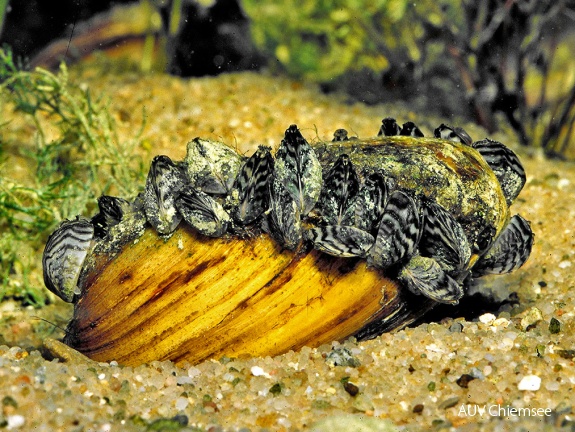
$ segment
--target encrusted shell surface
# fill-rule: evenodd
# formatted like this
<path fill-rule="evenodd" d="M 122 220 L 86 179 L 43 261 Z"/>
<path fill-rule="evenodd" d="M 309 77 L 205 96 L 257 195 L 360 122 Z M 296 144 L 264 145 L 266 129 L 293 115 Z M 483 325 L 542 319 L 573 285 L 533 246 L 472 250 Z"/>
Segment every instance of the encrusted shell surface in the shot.
<path fill-rule="evenodd" d="M 509 217 L 508 207 L 502 190 L 495 175 L 483 158 L 474 148 L 461 143 L 431 138 L 420 138 L 416 140 L 410 137 L 392 137 L 324 143 L 317 143 L 314 147 L 323 166 L 332 165 L 341 154 L 348 154 L 355 166 L 363 167 L 365 173 L 378 172 L 394 182 L 396 187 L 426 197 L 447 209 L 463 227 L 471 244 L 477 244 L 476 251 L 486 247 L 478 243 L 491 242 L 507 221 Z"/>
<path fill-rule="evenodd" d="M 361 339 L 412 323 L 436 304 L 433 300 L 410 292 L 398 282 L 397 274 L 373 267 L 362 257 L 338 258 L 314 250 L 301 234 L 304 227 L 287 223 L 296 214 L 309 211 L 311 206 L 303 197 L 305 192 L 285 188 L 275 180 L 269 186 L 276 217 L 281 219 L 244 231 L 240 237 L 227 234 L 219 238 L 206 237 L 182 222 L 171 237 L 159 236 L 138 211 L 111 228 L 107 240 L 96 245 L 86 259 L 80 277 L 81 295 L 75 305 L 74 316 L 67 329 L 66 343 L 95 360 L 104 361 L 115 360 L 128 366 L 159 359 L 195 363 L 208 358 L 249 355 L 274 355 L 306 345 L 313 346 L 354 335 Z M 346 153 L 366 188 L 385 179 L 392 188 L 441 205 L 461 225 L 469 242 L 471 257 L 462 271 L 467 271 L 494 240 L 509 219 L 508 205 L 496 176 L 478 152 L 465 144 L 442 140 L 396 136 L 312 144 L 325 177 L 335 161 Z M 194 187 L 216 194 L 229 193 L 245 159 L 236 155 L 221 157 L 221 144 L 214 145 L 210 141 L 197 139 L 188 145 L 187 168 Z M 384 198 L 377 198 L 378 203 L 371 203 L 370 211 L 380 213 Z M 429 267 L 414 262 L 410 272 L 420 272 Z M 362 217 L 360 206 L 349 217 Z M 279 237 L 285 246 L 294 250 L 282 249 L 276 241 Z M 308 186 L 319 196 L 318 184 Z M 216 154 L 207 151 L 213 146 L 218 149 Z M 274 202 L 274 195 L 286 196 Z M 221 172 L 232 174 L 222 178 Z"/>

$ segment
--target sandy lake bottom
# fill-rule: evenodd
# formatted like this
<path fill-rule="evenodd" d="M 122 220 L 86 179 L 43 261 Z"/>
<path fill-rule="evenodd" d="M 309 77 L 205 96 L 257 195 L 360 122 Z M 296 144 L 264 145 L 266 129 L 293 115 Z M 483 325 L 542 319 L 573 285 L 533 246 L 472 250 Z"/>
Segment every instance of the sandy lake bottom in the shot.
<path fill-rule="evenodd" d="M 161 430 L 159 419 L 187 416 L 187 430 L 268 430 L 291 431 L 312 427 L 320 431 L 338 430 L 378 430 L 554 430 L 557 426 L 572 430 L 575 413 L 573 390 L 575 382 L 575 164 L 548 160 L 518 147 L 510 137 L 494 136 L 518 152 L 527 173 L 527 184 L 511 209 L 529 220 L 536 237 L 531 258 L 521 269 L 509 275 L 486 278 L 483 283 L 505 298 L 514 291 L 519 302 L 467 320 L 453 316 L 440 322 L 427 323 L 360 343 L 350 341 L 292 352 L 276 357 L 216 360 L 179 368 L 170 362 L 156 362 L 136 367 L 123 367 L 118 364 L 48 361 L 37 350 L 41 344 L 36 316 L 63 323 L 72 311 L 60 301 L 41 310 L 30 310 L 8 300 L 0 304 L 3 337 L 7 346 L 0 346 L 0 396 L 3 402 L 0 423 L 11 430 L 44 431 L 116 431 Z M 210 78 L 186 80 L 165 76 L 122 76 L 88 81 L 92 91 L 110 95 L 110 110 L 118 121 L 120 137 L 136 132 L 146 115 L 145 137 L 152 147 L 148 155 L 165 154 L 180 160 L 185 154 L 185 143 L 197 136 L 221 140 L 246 151 L 262 144 L 277 147 L 285 129 L 294 122 L 308 139 L 331 140 L 334 129 L 343 128 L 362 138 L 376 135 L 382 117 L 393 116 L 401 122 L 415 120 L 428 136 L 440 122 L 455 123 L 455 119 L 440 119 L 391 105 L 371 106 L 345 103 L 341 97 L 323 95 L 315 87 L 258 74 L 244 73 Z M 358 363 L 336 367 L 325 359 L 333 348 L 348 348 Z M 467 132 L 477 140 L 486 136 L 482 129 L 470 127 Z"/>

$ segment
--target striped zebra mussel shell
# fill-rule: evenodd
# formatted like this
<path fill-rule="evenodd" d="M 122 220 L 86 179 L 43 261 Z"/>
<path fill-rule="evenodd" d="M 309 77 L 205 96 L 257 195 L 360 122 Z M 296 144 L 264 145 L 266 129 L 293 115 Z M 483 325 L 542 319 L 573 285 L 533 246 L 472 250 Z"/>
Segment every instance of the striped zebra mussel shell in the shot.
<path fill-rule="evenodd" d="M 94 226 L 87 218 L 77 217 L 76 219 L 62 222 L 56 230 L 49 236 L 42 258 L 44 282 L 47 288 L 67 302 L 72 302 L 75 296 L 79 296 L 81 292 L 78 286 L 78 281 L 84 260 L 94 241 Z"/>
<path fill-rule="evenodd" d="M 399 126 L 395 120 L 386 117 L 376 138 L 359 139 L 338 128 L 332 141 L 309 143 L 294 124 L 288 128 L 275 153 L 262 145 L 248 158 L 222 143 L 197 138 L 188 143 L 186 159 L 176 162 L 164 155 L 153 158 L 144 191 L 132 201 L 113 197 L 100 197 L 98 214 L 90 220 L 81 217 L 63 222 L 49 238 L 43 257 L 45 286 L 64 300 L 75 304 L 74 316 L 67 328 L 66 344 L 97 360 L 136 364 L 157 359 L 194 362 L 223 355 L 273 355 L 305 345 L 317 345 L 353 335 L 365 339 L 415 321 L 438 303 L 456 304 L 465 294 L 467 284 L 473 277 L 516 270 L 527 260 L 534 239 L 528 222 L 517 215 L 510 217 L 509 207 L 525 183 L 525 174 L 517 156 L 502 144 L 488 140 L 473 143 L 466 131 L 443 124 L 435 130 L 435 138 L 426 138 L 412 121 Z"/>

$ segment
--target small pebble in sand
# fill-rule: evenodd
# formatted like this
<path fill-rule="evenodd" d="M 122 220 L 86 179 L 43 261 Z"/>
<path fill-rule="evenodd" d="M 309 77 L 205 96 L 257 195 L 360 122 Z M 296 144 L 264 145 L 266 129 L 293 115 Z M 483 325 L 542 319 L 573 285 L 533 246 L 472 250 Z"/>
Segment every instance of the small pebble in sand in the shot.
<path fill-rule="evenodd" d="M 479 317 L 479 321 L 485 324 L 490 324 L 494 322 L 496 318 L 496 317 L 494 314 L 490 313 L 485 313 Z"/>
<path fill-rule="evenodd" d="M 25 422 L 25 417 L 21 415 L 9 415 L 11 416 L 7 416 L 6 421 L 7 422 L 6 427 L 8 430 L 12 429 L 16 429 L 21 427 L 24 426 Z"/>
<path fill-rule="evenodd" d="M 560 333 L 561 329 L 561 325 L 560 321 L 553 317 L 552 317 L 549 324 L 549 332 L 552 334 L 556 334 Z"/>
<path fill-rule="evenodd" d="M 526 390 L 535 391 L 539 390 L 541 383 L 541 378 L 535 375 L 528 375 L 524 377 L 523 377 L 519 383 L 518 385 L 518 389 L 521 390 Z"/>
<path fill-rule="evenodd" d="M 529 327 L 534 326 L 538 322 L 542 320 L 543 318 L 541 311 L 535 307 L 531 307 L 527 312 L 521 320 L 521 326 L 524 331 L 527 331 Z"/>
<path fill-rule="evenodd" d="M 264 369 L 258 366 L 252 366 L 250 370 L 253 376 L 263 376 L 267 378 L 271 378 L 271 376 L 263 370 Z"/>
<path fill-rule="evenodd" d="M 455 322 L 449 327 L 449 331 L 453 333 L 461 333 L 463 330 L 463 324 L 462 324 L 459 322 Z"/>

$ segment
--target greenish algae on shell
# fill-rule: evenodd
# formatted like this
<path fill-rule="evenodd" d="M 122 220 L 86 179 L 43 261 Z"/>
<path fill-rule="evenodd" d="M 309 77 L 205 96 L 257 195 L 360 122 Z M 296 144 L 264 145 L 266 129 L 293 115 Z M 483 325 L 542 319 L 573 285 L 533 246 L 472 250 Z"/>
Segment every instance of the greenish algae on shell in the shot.
<path fill-rule="evenodd" d="M 348 154 L 353 164 L 369 173 L 377 171 L 395 182 L 397 187 L 417 195 L 426 197 L 446 208 L 463 227 L 471 244 L 491 242 L 500 231 L 509 219 L 509 212 L 503 192 L 493 171 L 477 151 L 468 145 L 434 138 L 417 138 L 396 136 L 363 140 L 352 140 L 340 142 L 323 142 L 314 144 L 314 148 L 323 166 L 329 166 L 342 154 Z M 491 232 L 492 239 L 481 238 Z"/>

